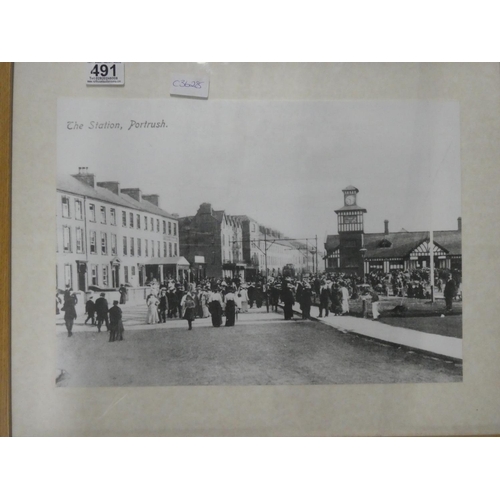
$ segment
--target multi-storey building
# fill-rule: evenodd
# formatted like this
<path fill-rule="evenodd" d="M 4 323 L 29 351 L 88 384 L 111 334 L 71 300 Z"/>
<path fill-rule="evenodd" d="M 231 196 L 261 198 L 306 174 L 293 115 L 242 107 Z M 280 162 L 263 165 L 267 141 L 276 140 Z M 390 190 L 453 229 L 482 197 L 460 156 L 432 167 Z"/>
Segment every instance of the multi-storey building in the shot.
<path fill-rule="evenodd" d="M 213 210 L 211 203 L 202 203 L 194 216 L 179 218 L 180 234 L 180 244 L 181 252 L 189 262 L 194 263 L 194 270 L 195 278 L 212 277 L 228 277 L 242 273 L 247 264 L 243 261 L 242 236 L 241 223 L 237 218 L 226 214 L 224 210 Z"/>
<path fill-rule="evenodd" d="M 187 276 L 189 264 L 179 253 L 179 232 L 177 218 L 161 209 L 158 195 L 143 195 L 138 188 L 120 189 L 119 182 L 96 182 L 95 176 L 82 167 L 76 175 L 59 175 L 57 183 L 57 255 L 56 278 L 58 288 L 63 289 L 68 285 L 75 290 L 87 290 L 91 286 L 108 289 L 117 289 L 122 283 L 134 287 L 144 286 L 152 277 L 160 281 L 169 276 L 176 278 Z"/>
<path fill-rule="evenodd" d="M 247 280 L 255 279 L 258 274 L 262 276 L 266 275 L 266 262 L 268 276 L 282 275 L 285 269 L 291 268 L 300 273 L 309 273 L 315 270 L 314 254 L 312 246 L 286 238 L 282 233 L 261 225 L 254 219 L 246 215 L 232 216 L 221 210 L 213 210 L 211 203 L 203 203 L 194 216 L 179 218 L 181 252 L 193 264 L 194 278 L 209 277 L 232 277 L 237 275 Z"/>

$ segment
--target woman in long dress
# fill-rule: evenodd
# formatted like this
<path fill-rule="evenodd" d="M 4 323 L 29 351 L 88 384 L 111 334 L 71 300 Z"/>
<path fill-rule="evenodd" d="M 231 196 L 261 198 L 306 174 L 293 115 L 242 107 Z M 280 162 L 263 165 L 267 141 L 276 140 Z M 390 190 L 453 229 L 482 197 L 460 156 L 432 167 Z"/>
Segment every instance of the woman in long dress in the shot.
<path fill-rule="evenodd" d="M 185 296 L 183 297 L 181 302 L 182 310 L 182 317 L 188 321 L 188 329 L 192 331 L 192 323 L 195 319 L 195 310 L 196 304 L 193 296 L 191 292 L 187 292 Z"/>
<path fill-rule="evenodd" d="M 246 286 L 242 286 L 239 291 L 239 293 L 241 296 L 241 312 L 245 313 L 248 312 L 249 308 L 249 299 L 247 290 Z"/>
<path fill-rule="evenodd" d="M 212 323 L 213 327 L 220 327 L 222 322 L 222 297 L 218 289 L 210 295 L 209 302 L 209 310 L 211 315 Z"/>
<path fill-rule="evenodd" d="M 159 322 L 158 311 L 159 300 L 157 298 L 154 294 L 150 294 L 147 299 L 147 305 L 148 309 L 147 314 L 147 324 L 155 324 Z"/>
<path fill-rule="evenodd" d="M 226 295 L 224 299 L 225 303 L 225 312 L 226 318 L 225 327 L 234 326 L 235 322 L 236 310 L 236 299 L 232 286 Z"/>

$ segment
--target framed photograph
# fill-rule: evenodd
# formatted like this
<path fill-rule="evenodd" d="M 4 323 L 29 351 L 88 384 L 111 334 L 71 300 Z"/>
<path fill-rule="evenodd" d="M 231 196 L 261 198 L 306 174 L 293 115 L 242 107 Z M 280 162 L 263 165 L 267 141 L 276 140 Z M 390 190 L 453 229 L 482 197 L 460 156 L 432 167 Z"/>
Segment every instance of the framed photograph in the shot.
<path fill-rule="evenodd" d="M 122 74 L 112 63 L 22 64 L 14 66 L 12 209 L 12 435 L 453 435 L 498 433 L 497 403 L 494 394 L 497 340 L 490 314 L 495 294 L 475 291 L 495 286 L 489 278 L 497 199 L 490 179 L 500 118 L 497 112 L 500 78 L 495 64 L 233 64 L 127 63 Z M 106 82 L 116 73 L 119 84 Z"/>

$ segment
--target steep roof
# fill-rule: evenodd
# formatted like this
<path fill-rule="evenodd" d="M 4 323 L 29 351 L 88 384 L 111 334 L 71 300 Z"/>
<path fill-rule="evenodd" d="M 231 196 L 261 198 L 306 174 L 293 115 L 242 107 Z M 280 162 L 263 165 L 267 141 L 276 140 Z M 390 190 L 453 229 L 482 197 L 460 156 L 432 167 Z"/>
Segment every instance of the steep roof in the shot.
<path fill-rule="evenodd" d="M 364 234 L 364 246 L 367 250 L 366 254 L 366 258 L 381 258 L 402 257 L 406 256 L 422 243 L 429 240 L 429 231 L 417 231 L 418 232 L 377 233 L 372 233 Z M 433 237 L 435 244 L 440 247 L 451 255 L 461 255 L 461 232 L 457 230 L 452 231 L 435 231 Z M 325 251 L 331 252 L 337 249 L 340 244 L 340 239 L 339 235 L 328 235 L 325 245 Z M 390 246 L 385 247 L 380 245 L 384 239 L 390 243 Z"/>

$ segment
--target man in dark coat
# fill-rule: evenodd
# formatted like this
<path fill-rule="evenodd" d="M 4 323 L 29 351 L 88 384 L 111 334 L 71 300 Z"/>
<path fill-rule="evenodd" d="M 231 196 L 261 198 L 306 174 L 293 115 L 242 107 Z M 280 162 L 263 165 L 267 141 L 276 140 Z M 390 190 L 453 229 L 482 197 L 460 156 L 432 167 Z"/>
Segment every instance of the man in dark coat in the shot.
<path fill-rule="evenodd" d="M 452 305 L 454 296 L 455 298 L 456 292 L 456 283 L 451 274 L 450 274 L 444 290 L 444 296 L 446 303 L 446 310 L 451 312 L 452 310 Z"/>
<path fill-rule="evenodd" d="M 284 305 L 284 319 L 286 320 L 293 319 L 293 305 L 295 304 L 295 300 L 293 292 L 291 288 L 291 285 L 287 285 L 285 289 L 282 294 Z"/>
<path fill-rule="evenodd" d="M 118 301 L 113 301 L 113 306 L 109 310 L 109 327 L 110 335 L 109 342 L 118 341 L 123 340 L 123 332 L 124 330 L 122 320 L 122 311 L 118 305 Z"/>
<path fill-rule="evenodd" d="M 323 317 L 322 312 L 324 309 L 326 318 L 329 314 L 329 309 L 331 298 L 331 290 L 324 281 L 320 289 L 319 298 L 319 318 Z"/>
<path fill-rule="evenodd" d="M 72 337 L 72 329 L 74 321 L 77 317 L 76 310 L 75 306 L 78 301 L 75 295 L 71 293 L 72 291 L 71 289 L 69 294 L 67 294 L 64 303 L 62 310 L 65 312 L 64 317 L 66 326 L 68 333 L 68 337 Z"/>
<path fill-rule="evenodd" d="M 101 293 L 99 298 L 96 300 L 95 307 L 96 315 L 98 332 L 100 332 L 104 321 L 109 332 L 109 327 L 108 312 L 109 309 L 107 300 L 105 298 L 105 293 Z"/>
<path fill-rule="evenodd" d="M 86 309 L 85 311 L 87 315 L 87 319 L 85 321 L 85 325 L 90 319 L 93 326 L 95 323 L 95 304 L 93 300 L 93 297 L 90 297 L 88 301 L 86 303 Z"/>

